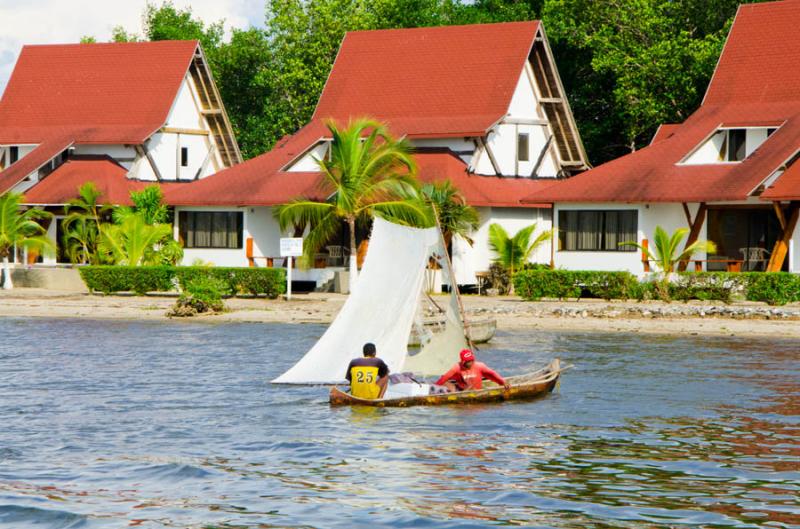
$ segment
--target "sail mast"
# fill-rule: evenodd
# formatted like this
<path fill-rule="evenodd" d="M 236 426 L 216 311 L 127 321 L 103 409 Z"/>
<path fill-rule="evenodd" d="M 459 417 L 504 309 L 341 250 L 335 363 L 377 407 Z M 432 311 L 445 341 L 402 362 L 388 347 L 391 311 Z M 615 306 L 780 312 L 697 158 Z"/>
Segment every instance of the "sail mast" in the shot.
<path fill-rule="evenodd" d="M 437 229 L 444 254 L 450 280 L 450 285 L 452 290 L 456 296 L 466 341 L 470 348 L 474 350 L 475 348 L 469 335 L 469 325 L 467 321 L 464 308 L 453 269 L 452 264 L 443 233 L 439 218 L 438 211 L 435 204 L 431 203 L 436 223 Z"/>

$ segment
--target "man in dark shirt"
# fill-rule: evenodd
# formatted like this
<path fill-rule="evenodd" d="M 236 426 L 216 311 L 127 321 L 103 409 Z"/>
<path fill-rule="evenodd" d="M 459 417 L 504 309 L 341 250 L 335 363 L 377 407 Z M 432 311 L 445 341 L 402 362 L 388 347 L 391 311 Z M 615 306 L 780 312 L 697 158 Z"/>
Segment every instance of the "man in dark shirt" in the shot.
<path fill-rule="evenodd" d="M 382 397 L 387 387 L 389 370 L 388 366 L 380 359 L 376 357 L 376 346 L 372 343 L 366 343 L 363 347 L 363 358 L 353 359 L 348 366 L 346 374 L 346 378 L 351 384 L 351 394 L 357 398 L 368 399 L 378 399 Z"/>

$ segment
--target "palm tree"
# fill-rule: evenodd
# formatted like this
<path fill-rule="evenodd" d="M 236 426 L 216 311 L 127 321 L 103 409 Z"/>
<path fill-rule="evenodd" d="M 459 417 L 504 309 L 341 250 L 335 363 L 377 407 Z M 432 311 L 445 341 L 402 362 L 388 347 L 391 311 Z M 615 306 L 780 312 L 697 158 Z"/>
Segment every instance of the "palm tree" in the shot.
<path fill-rule="evenodd" d="M 538 227 L 536 223 L 521 229 L 512 238 L 500 224 L 494 223 L 489 226 L 489 248 L 497 254 L 494 261 L 500 264 L 509 271 L 509 277 L 513 277 L 514 271 L 523 267 L 533 253 L 552 236 L 552 230 L 544 230 L 531 242 L 531 238 Z M 509 293 L 513 293 L 513 283 L 510 284 Z"/>
<path fill-rule="evenodd" d="M 102 220 L 108 217 L 112 207 L 98 204 L 101 193 L 93 182 L 87 182 L 78 188 L 78 198 L 69 200 L 64 209 L 66 216 L 62 224 L 63 235 L 62 240 L 66 254 L 72 263 L 82 263 L 99 264 L 99 256 L 97 250 L 97 243 L 99 235 L 99 230 Z"/>
<path fill-rule="evenodd" d="M 347 223 L 350 236 L 350 288 L 354 288 L 357 271 L 356 224 L 368 222 L 376 214 L 397 222 L 415 225 L 432 225 L 429 210 L 419 198 L 417 181 L 414 175 L 416 168 L 411 152 L 411 145 L 406 139 L 394 139 L 382 124 L 371 120 L 362 119 L 351 122 L 342 130 L 332 120 L 326 123 L 332 137 L 329 159 L 316 160 L 324 177 L 323 188 L 329 197 L 322 202 L 300 198 L 276 208 L 275 215 L 283 232 L 290 226 L 310 226 L 304 245 L 305 262 L 313 262 L 313 255 L 337 233 L 342 221 Z"/>
<path fill-rule="evenodd" d="M 132 266 L 161 264 L 162 260 L 157 248 L 164 240 L 172 235 L 172 227 L 167 224 L 148 224 L 143 213 L 131 212 L 118 224 L 101 225 L 98 249 L 107 261 L 114 264 Z"/>
<path fill-rule="evenodd" d="M 634 241 L 623 242 L 619 245 L 635 246 L 645 253 L 650 261 L 654 261 L 665 277 L 675 271 L 675 266 L 682 261 L 690 259 L 694 254 L 702 252 L 709 253 L 716 253 L 716 246 L 712 241 L 700 240 L 696 241 L 680 252 L 680 244 L 689 232 L 688 228 L 677 228 L 671 236 L 660 226 L 656 226 L 653 240 L 655 251 L 655 256 L 650 249 Z"/>
<path fill-rule="evenodd" d="M 55 246 L 51 240 L 45 236 L 46 230 L 36 220 L 51 219 L 52 215 L 42 210 L 34 208 L 21 211 L 21 205 L 24 199 L 23 194 L 10 192 L 0 196 L 0 256 L 3 262 L 4 277 L 3 288 L 8 290 L 13 288 L 9 263 L 9 257 L 15 246 L 31 249 L 37 249 L 48 253 L 54 251 Z"/>
<path fill-rule="evenodd" d="M 473 241 L 470 236 L 479 226 L 479 216 L 477 211 L 466 203 L 465 199 L 458 190 L 449 180 L 428 184 L 422 186 L 422 194 L 424 198 L 434 209 L 439 218 L 445 244 L 449 247 L 454 236 L 459 236 L 472 245 Z"/>

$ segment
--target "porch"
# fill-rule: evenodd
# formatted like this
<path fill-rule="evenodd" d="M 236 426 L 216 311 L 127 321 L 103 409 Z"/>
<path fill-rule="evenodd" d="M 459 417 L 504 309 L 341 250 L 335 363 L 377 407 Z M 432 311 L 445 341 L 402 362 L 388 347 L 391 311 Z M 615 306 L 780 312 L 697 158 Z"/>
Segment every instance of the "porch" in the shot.
<path fill-rule="evenodd" d="M 792 240 L 800 212 L 800 201 L 786 204 L 775 202 L 771 204 L 714 204 L 699 203 L 694 216 L 685 202 L 682 206 L 690 233 L 685 243 L 684 249 L 697 241 L 704 227 L 707 240 L 714 242 L 717 248 L 716 252 L 701 259 L 691 259 L 680 264 L 678 270 L 745 272 L 770 272 L 789 271 L 793 248 Z M 642 255 L 645 271 L 649 271 L 650 265 Z"/>

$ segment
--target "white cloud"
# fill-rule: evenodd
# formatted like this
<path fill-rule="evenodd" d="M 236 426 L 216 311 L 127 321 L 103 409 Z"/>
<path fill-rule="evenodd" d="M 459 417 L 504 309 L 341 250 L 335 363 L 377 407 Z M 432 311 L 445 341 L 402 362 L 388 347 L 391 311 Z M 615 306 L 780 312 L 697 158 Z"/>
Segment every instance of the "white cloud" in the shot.
<path fill-rule="evenodd" d="M 23 44 L 69 43 L 78 41 L 82 36 L 91 35 L 102 41 L 109 41 L 112 29 L 116 26 L 122 26 L 129 32 L 142 34 L 142 16 L 148 0 L 0 0 L 0 90 L 4 89 Z M 208 23 L 224 19 L 227 27 L 245 28 L 252 25 L 263 25 L 264 13 L 264 0 L 172 0 L 177 8 L 191 7 L 193 14 Z"/>

